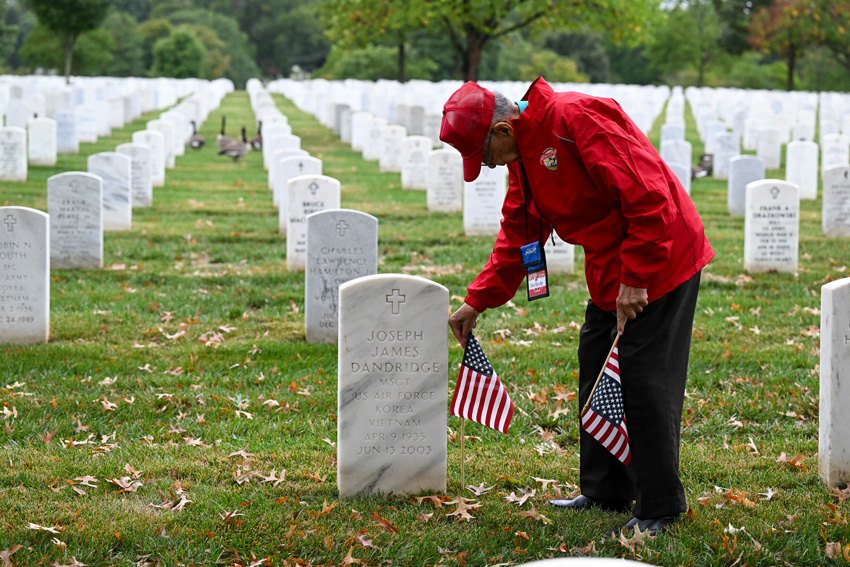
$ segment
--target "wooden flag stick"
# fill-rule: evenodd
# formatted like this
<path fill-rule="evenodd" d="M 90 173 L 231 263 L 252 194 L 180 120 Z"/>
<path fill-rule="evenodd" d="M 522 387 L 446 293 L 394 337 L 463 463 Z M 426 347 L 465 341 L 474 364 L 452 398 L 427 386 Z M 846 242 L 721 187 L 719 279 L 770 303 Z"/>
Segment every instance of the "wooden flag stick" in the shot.
<path fill-rule="evenodd" d="M 461 438 L 461 482 L 460 495 L 462 495 L 465 484 L 465 455 L 464 451 L 465 441 L 465 418 L 461 417 L 461 428 L 460 432 Z"/>
<path fill-rule="evenodd" d="M 607 365 L 617 345 L 622 332 L 618 332 L 606 358 L 601 370 L 583 408 L 581 409 L 580 417 L 584 417 L 584 416 L 588 410 L 591 400 Z"/>

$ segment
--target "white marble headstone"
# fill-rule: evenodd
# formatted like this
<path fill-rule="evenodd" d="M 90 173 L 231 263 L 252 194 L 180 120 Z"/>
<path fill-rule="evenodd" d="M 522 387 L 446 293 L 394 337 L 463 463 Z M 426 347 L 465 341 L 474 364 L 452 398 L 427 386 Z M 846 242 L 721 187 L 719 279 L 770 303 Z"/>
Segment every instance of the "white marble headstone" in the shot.
<path fill-rule="evenodd" d="M 828 283 L 821 288 L 820 378 L 819 428 L 818 443 L 818 474 L 829 488 L 850 482 L 850 413 L 848 409 L 850 405 L 850 313 L 850 277 Z"/>
<path fill-rule="evenodd" d="M 361 111 L 359 112 L 353 112 L 351 120 L 351 146 L 352 150 L 362 152 L 365 141 L 367 137 L 367 123 L 373 116 L 370 112 Z"/>
<path fill-rule="evenodd" d="M 11 127 L 0 128 L 0 181 L 27 181 L 27 153 L 26 132 L 23 128 Z"/>
<path fill-rule="evenodd" d="M 822 230 L 824 235 L 828 237 L 850 237 L 850 166 L 845 165 L 828 169 L 823 172 Z"/>
<path fill-rule="evenodd" d="M 765 167 L 762 159 L 751 155 L 743 155 L 730 159 L 730 171 L 727 186 L 727 205 L 730 216 L 745 216 L 746 187 L 749 183 L 765 179 Z"/>
<path fill-rule="evenodd" d="M 661 150 L 660 155 L 667 164 L 676 163 L 688 166 L 692 165 L 692 145 L 688 142 L 684 140 L 672 140 L 661 143 Z"/>
<path fill-rule="evenodd" d="M 29 107 L 26 101 L 17 99 L 13 99 L 7 105 L 5 111 L 5 121 L 6 127 L 15 127 L 25 129 L 30 118 L 32 118 Z"/>
<path fill-rule="evenodd" d="M 550 273 L 564 273 L 568 274 L 574 272 L 575 256 L 575 246 L 562 240 L 554 230 L 551 236 L 546 242 L 544 248 L 547 268 Z"/>
<path fill-rule="evenodd" d="M 307 262 L 305 272 L 305 321 L 306 341 L 336 343 L 338 339 L 339 286 L 348 281 L 377 273 L 378 222 L 376 218 L 363 212 L 344 209 L 333 209 L 307 215 Z"/>
<path fill-rule="evenodd" d="M 781 151 L 780 130 L 773 128 L 759 129 L 757 145 L 757 156 L 763 159 L 767 170 L 780 168 L 781 162 Z"/>
<path fill-rule="evenodd" d="M 432 142 L 430 138 L 423 136 L 407 136 L 402 142 L 401 146 L 402 150 L 401 163 L 401 184 L 403 189 L 421 189 L 423 190 L 427 188 L 427 158 L 432 146 Z"/>
<path fill-rule="evenodd" d="M 402 164 L 402 147 L 403 141 L 407 136 L 407 131 L 404 126 L 396 125 L 386 125 L 381 131 L 381 145 L 379 159 L 379 170 L 382 172 L 401 172 Z"/>
<path fill-rule="evenodd" d="M 495 168 L 483 167 L 477 179 L 472 182 L 464 182 L 463 221 L 464 231 L 467 236 L 489 236 L 498 235 L 501 226 L 502 212 L 501 212 L 507 188 L 507 168 L 502 165 Z"/>
<path fill-rule="evenodd" d="M 0 277 L 0 343 L 32 343 L 47 342 L 49 334 L 50 302 L 49 265 L 50 250 L 49 241 L 49 219 L 46 213 L 31 208 L 11 206 L 0 208 L 0 264 L 3 268 Z"/>
<path fill-rule="evenodd" d="M 154 130 L 142 130 L 132 133 L 132 143 L 145 145 L 151 148 L 151 179 L 153 187 L 160 187 L 165 185 L 165 137 L 161 132 Z"/>
<path fill-rule="evenodd" d="M 428 280 L 408 275 L 382 274 L 357 279 L 340 285 L 339 317 L 337 443 L 338 485 L 340 497 L 346 498 L 365 493 L 418 493 L 424 491 L 446 491 L 447 444 L 448 336 L 446 321 L 449 305 L 449 289 Z"/>
<path fill-rule="evenodd" d="M 288 180 L 288 204 L 285 217 L 279 217 L 280 224 L 286 224 L 285 232 L 287 236 L 286 243 L 286 252 L 287 270 L 292 271 L 298 271 L 304 269 L 306 265 L 306 241 L 307 237 L 306 218 L 310 214 L 324 210 L 340 208 L 341 190 L 341 185 L 339 181 L 330 177 L 319 175 L 305 175 Z M 284 211 L 284 206 L 279 208 Z"/>
<path fill-rule="evenodd" d="M 815 142 L 807 141 L 793 141 L 786 146 L 786 180 L 798 186 L 800 190 L 800 199 L 817 199 L 818 171 L 818 146 Z"/>
<path fill-rule="evenodd" d="M 372 161 L 379 160 L 381 153 L 382 146 L 381 142 L 382 138 L 382 129 L 388 123 L 384 118 L 374 116 L 366 121 L 366 127 L 365 137 L 363 141 L 362 156 L 363 160 Z"/>
<path fill-rule="evenodd" d="M 79 137 L 77 127 L 77 115 L 74 110 L 66 109 L 58 109 L 54 116 L 56 123 L 57 142 L 56 140 L 57 153 L 64 154 L 68 153 L 74 154 L 79 152 Z"/>
<path fill-rule="evenodd" d="M 44 117 L 30 119 L 28 126 L 28 137 L 27 144 L 29 155 L 29 164 L 43 166 L 52 166 L 56 165 L 57 157 L 57 147 L 56 142 L 57 134 L 56 123 L 53 119 Z"/>
<path fill-rule="evenodd" d="M 278 207 L 283 206 L 284 210 L 288 205 L 288 201 L 286 198 L 289 180 L 302 175 L 322 175 L 323 161 L 317 158 L 304 155 L 306 156 L 290 156 L 279 159 L 275 168 L 276 176 L 274 184 L 273 201 L 274 206 Z M 281 152 L 288 152 L 292 150 L 281 150 Z"/>
<path fill-rule="evenodd" d="M 96 104 L 87 103 L 77 106 L 75 112 L 77 120 L 77 129 L 79 142 L 84 143 L 93 143 L 97 141 L 98 137 L 98 109 Z"/>
<path fill-rule="evenodd" d="M 107 101 L 109 112 L 109 124 L 110 128 L 121 128 L 126 124 L 124 99 L 122 98 L 112 98 Z"/>
<path fill-rule="evenodd" d="M 714 156 L 712 164 L 712 174 L 714 178 L 724 180 L 728 179 L 729 173 L 729 166 L 730 160 L 740 154 L 740 139 L 736 134 L 723 132 L 715 135 L 715 141 Z"/>
<path fill-rule="evenodd" d="M 172 122 L 166 120 L 158 119 L 147 122 L 147 129 L 160 132 L 164 137 L 164 141 L 163 148 L 165 168 L 170 169 L 175 167 L 175 153 L 174 148 L 175 144 L 174 139 L 176 135 L 175 128 Z"/>
<path fill-rule="evenodd" d="M 130 230 L 132 219 L 132 197 L 131 188 L 132 178 L 131 161 L 130 157 L 114 152 L 101 152 L 88 157 L 88 172 L 98 176 L 103 180 L 103 231 L 115 231 Z"/>
<path fill-rule="evenodd" d="M 746 188 L 744 263 L 744 269 L 749 272 L 764 272 L 771 271 L 795 273 L 797 269 L 799 250 L 799 188 L 795 185 L 782 180 L 766 179 L 750 183 Z"/>
<path fill-rule="evenodd" d="M 103 223 L 102 200 L 102 180 L 99 176 L 83 172 L 68 172 L 48 177 L 47 184 L 48 195 L 47 200 L 50 225 L 50 269 L 80 268 L 97 269 L 103 267 Z"/>
<path fill-rule="evenodd" d="M 822 170 L 826 170 L 838 166 L 850 165 L 850 138 L 839 134 L 830 134 L 821 137 L 822 143 Z"/>
<path fill-rule="evenodd" d="M 674 163 L 667 164 L 672 173 L 676 176 L 686 193 L 690 195 L 691 189 L 692 166 L 687 164 Z"/>
<path fill-rule="evenodd" d="M 458 212 L 462 210 L 463 174 L 463 162 L 459 152 L 451 148 L 431 151 L 428 156 L 428 168 L 426 201 L 428 210 L 443 212 Z"/>
<path fill-rule="evenodd" d="M 151 207 L 153 199 L 152 168 L 152 151 L 151 147 L 144 144 L 134 143 L 117 145 L 116 152 L 130 157 L 131 161 L 131 165 L 132 207 Z"/>

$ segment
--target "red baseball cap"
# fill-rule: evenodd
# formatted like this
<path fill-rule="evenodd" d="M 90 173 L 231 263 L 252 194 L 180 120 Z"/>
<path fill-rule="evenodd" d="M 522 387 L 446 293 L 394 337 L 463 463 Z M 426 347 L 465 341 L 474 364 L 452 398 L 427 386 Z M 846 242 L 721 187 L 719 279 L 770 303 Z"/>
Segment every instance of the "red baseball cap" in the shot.
<path fill-rule="evenodd" d="M 474 181 L 479 175 L 482 163 L 483 146 L 490 130 L 495 106 L 495 97 L 494 93 L 471 81 L 466 83 L 451 95 L 444 106 L 440 135 L 440 140 L 449 144 L 459 151 L 463 159 L 464 180 L 468 182 Z"/>

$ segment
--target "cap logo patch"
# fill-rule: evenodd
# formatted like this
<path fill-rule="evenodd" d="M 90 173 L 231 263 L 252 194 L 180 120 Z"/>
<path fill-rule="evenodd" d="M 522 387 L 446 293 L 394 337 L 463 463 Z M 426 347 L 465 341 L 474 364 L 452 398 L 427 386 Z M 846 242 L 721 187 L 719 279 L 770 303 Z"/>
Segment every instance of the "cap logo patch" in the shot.
<path fill-rule="evenodd" d="M 554 147 L 550 147 L 545 149 L 540 158 L 540 164 L 546 167 L 551 170 L 557 170 L 557 160 L 556 151 Z"/>

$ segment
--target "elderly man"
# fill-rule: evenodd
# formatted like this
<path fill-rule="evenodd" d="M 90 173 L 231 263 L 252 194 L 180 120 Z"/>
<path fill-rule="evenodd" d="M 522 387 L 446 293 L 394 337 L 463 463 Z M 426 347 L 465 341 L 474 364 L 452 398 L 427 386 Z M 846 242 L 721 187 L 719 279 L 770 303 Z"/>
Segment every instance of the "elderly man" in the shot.
<path fill-rule="evenodd" d="M 503 305 L 514 296 L 524 276 L 529 275 L 529 299 L 548 295 L 544 255 L 532 269 L 523 259 L 531 243 L 541 248 L 553 229 L 564 240 L 584 247 L 586 279 L 590 297 L 579 339 L 579 404 L 586 402 L 618 332 L 622 333 L 618 348 L 624 410 L 628 426 L 631 458 L 626 466 L 584 430 L 580 434 L 580 495 L 575 499 L 549 501 L 554 506 L 572 510 L 596 507 L 627 512 L 634 500 L 633 517 L 610 534 L 637 529 L 654 533 L 670 526 L 688 507 L 679 474 L 680 427 L 692 327 L 701 270 L 714 255 L 704 233 L 703 225 L 689 196 L 646 138 L 615 101 L 574 92 L 556 93 L 541 77 L 533 83 L 521 101 L 515 103 L 470 81 L 462 86 L 445 102 L 440 138 L 461 152 L 466 182 L 476 179 L 482 166 L 508 165 L 509 189 L 504 202 L 502 226 L 487 264 L 468 289 L 464 304 L 449 318 L 449 325 L 462 346 L 482 311 Z"/>

